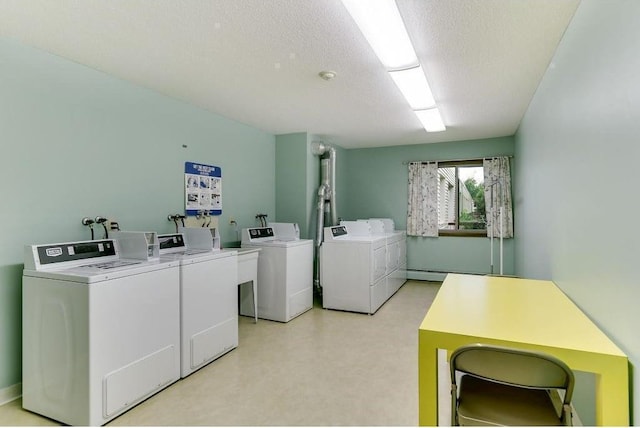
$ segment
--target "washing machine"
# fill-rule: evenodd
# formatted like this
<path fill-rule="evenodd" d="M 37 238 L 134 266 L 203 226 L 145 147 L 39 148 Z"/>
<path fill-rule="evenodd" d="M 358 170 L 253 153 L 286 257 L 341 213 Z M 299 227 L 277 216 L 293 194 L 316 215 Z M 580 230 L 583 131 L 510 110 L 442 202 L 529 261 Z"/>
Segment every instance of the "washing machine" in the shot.
<path fill-rule="evenodd" d="M 261 248 L 258 260 L 258 318 L 282 322 L 287 322 L 313 307 L 313 240 L 299 239 L 299 230 L 296 223 L 272 223 L 266 227 L 247 228 L 242 230 L 241 248 Z M 246 305 L 240 307 L 242 315 L 253 316 L 252 306 Z"/>
<path fill-rule="evenodd" d="M 320 281 L 322 288 L 323 308 L 373 314 L 387 300 L 388 296 L 386 277 L 387 268 L 386 237 L 382 235 L 373 235 L 368 222 L 349 221 L 338 226 L 326 227 L 324 231 L 324 241 L 320 248 Z"/>
<path fill-rule="evenodd" d="M 25 261 L 23 274 L 22 353 L 22 398 L 23 408 L 70 425 L 95 426 L 104 424 L 180 378 L 179 262 L 158 259 L 157 235 L 153 232 L 123 235 L 125 246 L 140 258 L 122 257 L 122 248 L 112 239 L 25 246 Z"/>
<path fill-rule="evenodd" d="M 207 228 L 183 228 L 180 233 L 158 235 L 160 258 L 166 260 L 177 260 L 180 265 L 180 307 L 181 365 L 180 376 L 184 378 L 238 346 L 237 281 L 237 251 L 214 251 L 211 231 Z"/>

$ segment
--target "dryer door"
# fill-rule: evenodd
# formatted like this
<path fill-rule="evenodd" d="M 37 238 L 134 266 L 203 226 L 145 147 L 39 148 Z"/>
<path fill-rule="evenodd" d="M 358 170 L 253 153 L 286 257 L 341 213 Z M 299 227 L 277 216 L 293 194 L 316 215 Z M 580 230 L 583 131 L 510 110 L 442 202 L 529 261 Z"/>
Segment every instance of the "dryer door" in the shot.
<path fill-rule="evenodd" d="M 400 247 L 399 242 L 392 242 L 387 245 L 387 259 L 388 257 L 387 273 L 390 273 L 397 269 L 399 265 L 400 253 Z"/>
<path fill-rule="evenodd" d="M 387 264 L 386 246 L 382 246 L 373 250 L 373 282 L 375 283 L 380 279 L 385 276 L 386 272 Z"/>

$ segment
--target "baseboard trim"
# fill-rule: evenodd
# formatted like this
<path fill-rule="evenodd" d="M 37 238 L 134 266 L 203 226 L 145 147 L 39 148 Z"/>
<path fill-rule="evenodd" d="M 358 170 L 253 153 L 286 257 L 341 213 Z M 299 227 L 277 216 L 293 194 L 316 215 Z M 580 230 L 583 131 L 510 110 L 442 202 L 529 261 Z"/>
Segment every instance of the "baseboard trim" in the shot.
<path fill-rule="evenodd" d="M 444 281 L 445 277 L 446 277 L 447 273 L 441 272 L 421 271 L 409 270 L 407 272 L 407 279 L 413 280 L 432 281 L 436 281 L 440 282 Z"/>
<path fill-rule="evenodd" d="M 448 272 L 440 271 L 418 270 L 407 270 L 407 279 L 417 280 L 432 281 L 438 281 L 443 282 L 448 273 L 457 274 L 475 275 L 486 276 L 496 276 L 513 277 L 517 277 L 512 275 L 505 275 L 491 274 L 483 272 Z"/>
<path fill-rule="evenodd" d="M 0 406 L 15 400 L 21 397 L 22 393 L 22 383 L 18 383 L 8 387 L 0 389 Z"/>

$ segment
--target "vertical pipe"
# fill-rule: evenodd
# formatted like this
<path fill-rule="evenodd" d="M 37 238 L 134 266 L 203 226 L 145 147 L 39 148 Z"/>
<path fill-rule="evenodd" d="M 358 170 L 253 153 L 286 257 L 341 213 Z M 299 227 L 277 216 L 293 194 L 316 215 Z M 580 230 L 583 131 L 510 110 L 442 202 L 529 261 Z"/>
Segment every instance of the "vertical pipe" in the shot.
<path fill-rule="evenodd" d="M 493 227 L 493 219 L 491 219 L 492 221 L 490 229 L 490 273 L 493 274 L 494 272 L 494 256 Z M 493 217 L 493 212 L 491 214 Z"/>
<path fill-rule="evenodd" d="M 330 190 L 329 195 L 330 199 L 331 225 L 334 226 L 338 224 L 337 215 L 337 208 L 336 185 L 336 153 L 335 148 L 329 147 L 328 151 L 329 153 L 330 174 L 329 181 Z"/>
<path fill-rule="evenodd" d="M 500 206 L 500 275 L 503 275 L 503 234 L 504 236 L 503 227 L 503 206 Z"/>
<path fill-rule="evenodd" d="M 316 290 L 320 290 L 320 247 L 323 241 L 323 233 L 325 202 L 326 185 L 321 184 L 318 190 L 317 197 L 317 225 L 315 243 L 314 281 L 314 286 Z"/>
<path fill-rule="evenodd" d="M 336 189 L 336 149 L 321 142 L 313 142 L 311 147 L 313 155 L 323 156 L 328 154 L 328 158 L 322 158 L 322 176 L 321 185 L 325 183 L 328 187 L 326 193 L 326 200 L 329 204 L 330 216 L 330 225 L 337 225 L 338 223 Z M 325 160 L 327 161 L 327 165 L 324 164 Z"/>
<path fill-rule="evenodd" d="M 317 199 L 317 218 L 315 243 L 316 247 L 320 247 L 323 241 L 324 220 L 325 202 L 326 186 L 322 185 L 318 188 Z"/>
<path fill-rule="evenodd" d="M 500 163 L 501 166 L 500 171 L 500 236 L 501 234 L 500 241 L 500 265 L 501 275 L 503 275 L 503 250 L 504 228 L 504 216 L 505 200 L 504 196 L 505 192 L 504 187 L 505 181 L 503 173 L 504 169 L 501 161 Z"/>
<path fill-rule="evenodd" d="M 320 187 L 325 186 L 327 191 L 324 195 L 325 201 L 329 199 L 329 195 L 331 188 L 330 178 L 331 174 L 331 166 L 330 159 L 323 158 L 321 161 L 321 176 Z"/>
<path fill-rule="evenodd" d="M 320 275 L 320 247 L 323 241 L 323 235 L 325 223 L 325 211 L 327 211 L 327 217 L 330 217 L 330 225 L 337 225 L 337 217 L 335 181 L 336 173 L 336 153 L 335 148 L 328 146 L 321 142 L 313 142 L 311 146 L 312 153 L 321 157 L 321 177 L 320 184 L 317 195 L 317 223 L 315 247 L 315 261 L 314 284 L 317 291 L 321 292 Z M 328 153 L 328 157 L 322 157 Z"/>
<path fill-rule="evenodd" d="M 493 185 L 491 185 L 490 198 L 490 219 L 489 217 L 490 222 L 490 256 L 491 274 L 495 273 L 494 272 L 494 235 L 493 230 L 494 232 L 495 214 L 493 196 Z"/>

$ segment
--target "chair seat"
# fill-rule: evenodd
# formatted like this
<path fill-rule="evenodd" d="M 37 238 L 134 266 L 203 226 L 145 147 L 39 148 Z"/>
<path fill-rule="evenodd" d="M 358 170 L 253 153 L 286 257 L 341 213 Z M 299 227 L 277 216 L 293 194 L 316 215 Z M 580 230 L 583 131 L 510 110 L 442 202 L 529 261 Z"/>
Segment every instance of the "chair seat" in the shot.
<path fill-rule="evenodd" d="M 538 389 L 528 389 L 487 381 L 471 375 L 463 375 L 460 384 L 458 411 L 458 421 L 460 425 L 491 426 L 555 426 L 563 424 L 547 391 Z"/>

